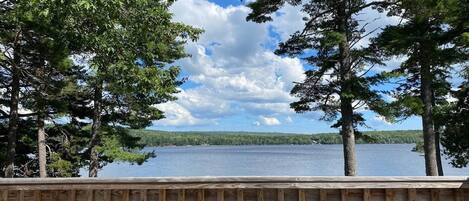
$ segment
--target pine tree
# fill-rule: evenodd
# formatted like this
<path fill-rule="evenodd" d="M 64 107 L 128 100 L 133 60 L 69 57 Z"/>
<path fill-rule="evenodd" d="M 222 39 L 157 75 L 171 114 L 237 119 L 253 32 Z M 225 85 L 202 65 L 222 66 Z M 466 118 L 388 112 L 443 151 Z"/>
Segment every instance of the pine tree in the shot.
<path fill-rule="evenodd" d="M 469 87 L 467 82 L 460 86 L 458 91 L 455 92 L 455 97 L 457 98 L 457 102 L 448 107 L 445 114 L 443 115 L 445 119 L 444 125 L 444 129 L 442 139 L 442 143 L 445 148 L 445 154 L 450 158 L 452 166 L 460 168 L 466 167 L 469 162 L 469 132 Z"/>
<path fill-rule="evenodd" d="M 8 131 L 8 135 L 0 136 L 2 142 L 7 141 L 0 154 L 5 172 L 5 176 L 79 176 L 79 169 L 90 165 L 90 176 L 96 176 L 98 169 L 109 163 L 117 160 L 140 164 L 154 154 L 140 152 L 144 145 L 139 143 L 139 138 L 129 135 L 127 128 L 145 128 L 154 121 L 165 117 L 154 105 L 175 99 L 174 94 L 178 92 L 177 88 L 183 81 L 178 79 L 180 68 L 172 64 L 174 60 L 187 56 L 184 52 L 183 46 L 187 40 L 195 40 L 201 31 L 180 23 L 171 22 L 172 14 L 168 11 L 172 1 L 92 1 L 82 0 L 62 1 L 46 0 L 42 1 L 2 1 L 0 5 L 2 10 L 0 22 L 0 39 L 2 54 L 0 61 L 1 82 L 3 89 L 0 104 L 9 109 L 0 113 L 0 128 L 3 133 Z M 73 64 L 71 58 L 86 58 L 84 62 L 79 61 Z M 27 110 L 27 113 L 19 114 L 18 110 Z M 36 159 L 30 155 L 40 155 Z M 44 153 L 47 144 L 48 153 Z M 53 124 L 45 124 L 46 120 Z"/>
<path fill-rule="evenodd" d="M 393 104 L 398 115 L 405 117 L 418 114 L 422 117 L 426 173 L 430 176 L 442 175 L 441 160 L 439 150 L 439 123 L 434 121 L 437 108 L 446 104 L 446 96 L 450 93 L 451 86 L 448 80 L 450 70 L 452 65 L 464 61 L 465 53 L 459 46 L 449 44 L 464 31 L 461 23 L 449 25 L 446 16 L 450 16 L 450 9 L 458 5 L 457 1 L 435 0 L 422 0 L 417 3 L 413 1 L 403 1 L 399 8 L 405 12 L 400 14 L 406 21 L 398 25 L 386 27 L 383 31 L 374 41 L 376 51 L 380 51 L 386 56 L 406 56 L 406 59 L 395 72 L 403 76 L 403 80 L 399 80 L 397 89 L 394 95 L 397 99 Z"/>
<path fill-rule="evenodd" d="M 47 175 L 46 170 L 45 125 L 44 121 L 50 114 L 59 113 L 60 100 L 55 96 L 59 92 L 63 85 L 64 75 L 60 73 L 72 64 L 68 58 L 67 44 L 64 40 L 63 24 L 67 21 L 59 18 L 66 16 L 56 11 L 59 11 L 53 1 L 27 2 L 12 2 L 8 4 L 3 23 L 2 36 L 2 45 L 6 47 L 3 53 L 7 55 L 12 52 L 20 57 L 19 62 L 18 75 L 17 82 L 13 73 L 8 78 L 13 83 L 18 82 L 18 85 L 11 84 L 10 103 L 10 108 L 14 106 L 9 115 L 4 114 L 9 123 L 9 131 L 10 137 L 14 137 L 18 135 L 18 124 L 20 124 L 19 116 L 23 117 L 22 121 L 29 123 L 36 120 L 36 126 L 30 127 L 31 131 L 37 126 L 37 134 L 38 142 L 27 146 L 38 146 L 38 151 L 31 150 L 31 153 L 37 153 L 41 178 Z M 15 48 L 7 49 L 11 46 L 8 42 L 11 38 L 10 30 L 23 30 L 17 34 L 20 46 L 19 51 L 15 51 Z M 14 159 L 11 160 L 26 168 L 26 164 L 34 164 L 31 159 L 21 162 Z M 9 160 L 9 165 L 6 169 L 6 176 L 11 177 L 16 174 L 10 171 L 13 163 Z M 12 62 L 5 62 L 4 69 L 16 69 Z M 19 155 L 16 147 L 10 150 L 9 157 Z M 17 101 L 13 101 L 14 99 L 16 90 L 22 94 Z M 23 171 L 23 173 L 30 175 L 35 174 L 34 171 Z M 16 140 L 9 142 L 9 146 L 13 146 L 17 144 Z M 29 111 L 23 114 L 18 114 L 19 107 L 24 111 Z M 14 112 L 17 115 L 10 115 Z"/>
<path fill-rule="evenodd" d="M 454 6 L 449 7 L 449 11 L 445 17 L 445 21 L 452 27 L 455 27 L 456 33 L 446 38 L 452 38 L 451 44 L 458 48 L 466 54 L 462 54 L 461 62 L 462 72 L 459 72 L 465 80 L 458 88 L 457 90 L 452 92 L 457 101 L 445 105 L 438 110 L 437 121 L 441 126 L 442 134 L 442 145 L 445 147 L 444 152 L 449 158 L 453 167 L 466 167 L 469 161 L 467 156 L 469 155 L 469 134 L 468 132 L 469 122 L 469 67 L 467 63 L 469 60 L 469 17 L 469 1 L 465 0 L 459 0 L 454 2 Z"/>
<path fill-rule="evenodd" d="M 296 6 L 302 6 L 302 11 L 308 15 L 305 19 L 305 26 L 302 30 L 295 33 L 285 42 L 281 43 L 275 53 L 279 55 L 299 56 L 315 68 L 306 71 L 306 79 L 296 84 L 290 94 L 300 99 L 290 105 L 296 112 L 323 111 L 324 115 L 323 120 L 339 120 L 333 126 L 341 129 L 341 134 L 343 139 L 345 176 L 353 176 L 357 174 L 355 150 L 355 135 L 359 132 L 355 131 L 360 125 L 364 125 L 364 119 L 360 113 L 356 112 L 356 108 L 365 107 L 385 115 L 386 111 L 382 109 L 385 103 L 381 98 L 379 91 L 373 90 L 371 86 L 379 84 L 384 77 L 374 76 L 368 73 L 372 67 L 380 62 L 368 48 L 357 47 L 357 43 L 367 34 L 365 27 L 359 25 L 356 15 L 370 7 L 382 9 L 396 3 L 391 1 L 377 1 L 367 2 L 359 0 L 348 1 L 338 0 L 331 1 L 313 0 L 303 2 L 299 0 L 283 1 L 276 1 L 258 0 L 248 5 L 253 11 L 246 19 L 260 23 L 272 20 L 270 15 L 287 3 Z"/>
<path fill-rule="evenodd" d="M 179 67 L 170 65 L 175 60 L 187 56 L 184 52 L 183 45 L 187 39 L 195 40 L 200 31 L 184 24 L 171 22 L 171 13 L 167 12 L 172 2 L 152 1 L 107 1 L 103 4 L 87 1 L 89 9 L 82 15 L 84 23 L 88 21 L 96 22 L 94 31 L 90 31 L 85 25 L 84 36 L 86 43 L 84 50 L 93 55 L 88 63 L 92 70 L 87 74 L 86 83 L 91 100 L 92 106 L 83 110 L 89 110 L 87 118 L 92 119 L 89 142 L 86 148 L 86 154 L 89 164 L 89 177 L 96 177 L 98 171 L 107 161 L 111 161 L 120 157 L 116 152 L 120 142 L 127 141 L 129 146 L 124 147 L 135 148 L 139 146 L 136 142 L 136 138 L 130 137 L 127 132 L 123 132 L 122 126 L 127 126 L 131 128 L 146 128 L 153 121 L 163 118 L 163 113 L 153 106 L 176 98 L 172 95 L 178 92 L 177 88 L 182 82 L 178 79 Z M 151 155 L 134 152 L 128 152 L 123 159 L 133 161 L 142 162 Z M 116 142 L 113 144 L 107 144 L 107 142 Z"/>

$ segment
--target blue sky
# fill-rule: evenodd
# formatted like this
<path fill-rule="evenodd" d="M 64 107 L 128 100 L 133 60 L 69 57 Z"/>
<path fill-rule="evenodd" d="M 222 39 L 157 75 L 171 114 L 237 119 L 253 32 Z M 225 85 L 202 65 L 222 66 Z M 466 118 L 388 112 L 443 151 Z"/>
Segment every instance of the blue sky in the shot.
<path fill-rule="evenodd" d="M 297 58 L 291 58 L 276 56 L 273 52 L 279 42 L 287 39 L 289 35 L 302 27 L 302 14 L 298 8 L 289 6 L 283 8 L 275 15 L 272 22 L 261 24 L 244 21 L 250 10 L 239 0 L 179 0 L 171 7 L 175 21 L 183 22 L 206 30 L 199 40 L 186 44 L 186 51 L 193 56 L 183 59 L 176 62 L 183 68 L 183 76 L 189 79 L 182 87 L 177 101 L 167 103 L 157 106 L 165 112 L 167 118 L 155 122 L 149 129 L 166 130 L 178 130 L 187 131 L 192 130 L 205 131 L 209 130 L 224 131 L 254 131 L 308 133 L 337 132 L 337 130 L 330 128 L 331 122 L 320 121 L 321 112 L 297 114 L 289 108 L 289 104 L 296 99 L 288 95 L 295 81 L 300 81 L 304 78 L 303 71 L 310 67 Z M 390 124 L 372 112 L 362 110 L 370 127 L 365 130 L 383 130 L 420 129 L 421 120 L 417 117 L 395 124 Z M 384 26 L 397 20 L 367 10 L 361 17 L 365 20 L 382 18 L 371 23 L 370 29 Z M 387 62 L 389 65 L 378 68 L 376 70 L 388 70 L 399 63 L 399 59 Z M 362 45 L 367 45 L 365 40 Z"/>

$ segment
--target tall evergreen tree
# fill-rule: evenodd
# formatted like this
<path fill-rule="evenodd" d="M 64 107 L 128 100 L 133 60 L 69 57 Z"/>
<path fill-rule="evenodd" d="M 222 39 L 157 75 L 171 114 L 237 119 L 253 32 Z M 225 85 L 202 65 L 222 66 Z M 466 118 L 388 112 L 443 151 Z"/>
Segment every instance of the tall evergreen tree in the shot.
<path fill-rule="evenodd" d="M 106 142 L 121 142 L 123 138 L 132 139 L 126 132 L 122 132 L 121 126 L 127 126 L 131 128 L 146 128 L 153 121 L 163 118 L 163 113 L 154 106 L 157 104 L 176 99 L 173 94 L 178 92 L 177 88 L 182 82 L 178 79 L 179 67 L 170 65 L 175 60 L 186 56 L 183 46 L 187 39 L 194 40 L 201 31 L 180 23 L 175 23 L 171 21 L 172 14 L 168 10 L 173 1 L 130 1 L 116 0 L 100 2 L 87 1 L 89 9 L 80 16 L 86 19 L 82 22 L 91 21 L 97 22 L 92 32 L 84 29 L 86 45 L 85 50 L 92 54 L 89 64 L 90 69 L 85 87 L 89 89 L 92 104 L 88 118 L 92 119 L 89 141 L 86 154 L 89 160 L 89 177 L 96 177 L 98 169 L 102 167 L 101 159 L 107 157 L 118 157 L 115 153 L 104 150 Z M 142 161 L 150 156 L 135 153 L 135 160 Z M 104 141 L 105 136 L 111 138 Z M 115 135 L 108 135 L 115 132 Z"/>
<path fill-rule="evenodd" d="M 2 89 L 2 98 L 0 104 L 9 109 L 2 111 L 0 122 L 2 132 L 8 130 L 8 135 L 0 136 L 7 148 L 0 155 L 5 175 L 9 177 L 18 176 L 79 176 L 79 169 L 85 166 L 90 166 L 90 176 L 96 176 L 98 169 L 115 160 L 142 163 L 153 154 L 140 152 L 143 145 L 138 142 L 139 138 L 129 135 L 127 128 L 143 128 L 164 117 L 163 113 L 154 106 L 176 98 L 172 95 L 178 92 L 177 88 L 182 82 L 179 78 L 180 67 L 170 64 L 175 60 L 186 56 L 183 46 L 187 40 L 195 40 L 202 31 L 180 23 L 172 22 L 169 7 L 173 1 L 126 1 L 122 0 L 102 1 L 80 0 L 64 1 L 46 0 L 44 1 L 2 1 L 0 9 L 5 12 L 0 13 L 0 45 L 1 49 L 0 66 Z M 87 58 L 86 62 L 76 62 L 80 65 L 72 65 L 70 58 Z M 19 110 L 25 110 L 28 112 L 20 115 Z M 46 125 L 46 119 L 53 124 Z M 40 155 L 36 159 L 30 155 Z M 47 143 L 48 153 L 44 152 Z"/>
<path fill-rule="evenodd" d="M 465 82 L 455 94 L 457 101 L 447 112 L 445 116 L 444 130 L 444 134 L 442 137 L 442 143 L 445 148 L 445 154 L 448 155 L 452 165 L 455 167 L 466 167 L 469 162 L 469 132 L 468 134 L 469 126 L 469 88 Z"/>
<path fill-rule="evenodd" d="M 17 88 L 22 95 L 15 105 L 14 110 L 10 110 L 10 114 L 4 114 L 4 119 L 8 119 L 10 137 L 18 135 L 17 128 L 20 122 L 17 118 L 21 116 L 25 122 L 30 122 L 36 119 L 37 135 L 37 151 L 30 151 L 33 153 L 37 153 L 39 162 L 40 176 L 44 178 L 47 174 L 46 169 L 45 120 L 51 113 L 58 113 L 58 98 L 54 96 L 61 90 L 63 84 L 59 84 L 65 77 L 59 72 L 66 69 L 71 63 L 68 57 L 67 44 L 64 32 L 64 27 L 66 12 L 62 9 L 55 6 L 55 1 L 25 1 L 23 2 L 12 2 L 8 4 L 8 8 L 4 13 L 2 35 L 2 44 L 5 48 L 2 53 L 5 55 L 17 54 L 20 58 L 19 78 L 19 86 L 11 85 L 10 102 L 10 106 L 12 106 L 15 88 Z M 11 30 L 23 30 L 17 35 L 21 37 L 19 42 L 21 51 L 15 52 L 15 48 L 10 48 L 8 41 Z M 1 66 L 5 69 L 15 69 L 11 62 L 6 62 Z M 17 168 L 10 169 L 11 165 L 6 167 L 6 176 L 10 177 L 17 174 L 9 171 Z M 9 158 L 13 155 L 18 155 L 16 147 L 9 152 Z M 15 80 L 14 72 L 5 80 L 10 80 L 13 84 Z M 26 111 L 22 114 L 18 114 L 19 109 Z M 11 114 L 13 111 L 17 111 L 16 116 Z M 28 129 L 34 130 L 34 126 Z M 18 143 L 16 141 L 9 146 Z M 35 174 L 29 171 L 27 174 Z M 8 164 L 13 164 L 9 160 Z M 15 158 L 11 161 L 16 162 Z M 31 160 L 27 162 L 31 164 Z"/>
<path fill-rule="evenodd" d="M 371 86 L 379 83 L 383 77 L 371 75 L 368 70 L 381 62 L 368 49 L 356 46 L 358 42 L 367 34 L 365 27 L 360 25 L 355 17 L 366 8 L 382 8 L 396 3 L 391 1 L 374 1 L 368 2 L 360 0 L 347 1 L 343 0 L 312 0 L 304 2 L 300 0 L 278 1 L 258 0 L 248 5 L 253 11 L 246 19 L 260 23 L 272 20 L 270 15 L 287 3 L 296 6 L 302 6 L 302 11 L 307 14 L 303 30 L 295 32 L 286 42 L 281 43 L 275 53 L 279 55 L 299 56 L 315 68 L 306 71 L 306 79 L 296 84 L 290 93 L 300 99 L 290 105 L 296 112 L 321 111 L 325 113 L 323 120 L 339 120 L 332 126 L 340 128 L 343 140 L 344 160 L 344 170 L 346 176 L 353 176 L 357 174 L 357 166 L 355 150 L 355 137 L 358 125 L 364 125 L 364 119 L 360 113 L 356 112 L 356 108 L 365 107 L 383 114 L 387 112 L 381 108 L 385 104 L 378 91 L 373 90 Z"/>
<path fill-rule="evenodd" d="M 7 143 L 6 158 L 4 166 L 5 177 L 13 177 L 15 174 L 15 163 L 17 143 L 18 127 L 20 120 L 19 111 L 21 86 L 22 72 L 25 67 L 23 63 L 24 42 L 24 32 L 25 32 L 23 20 L 25 16 L 18 12 L 25 7 L 20 2 L 12 1 L 2 1 L 1 7 L 2 11 L 0 33 L 1 37 L 2 55 L 2 66 L 5 78 L 5 88 L 6 92 L 3 100 L 4 104 L 8 107 L 8 111 L 3 114 L 8 120 L 7 133 Z"/>
<path fill-rule="evenodd" d="M 444 0 L 422 0 L 417 3 L 413 1 L 403 1 L 399 8 L 404 11 L 400 14 L 406 21 L 398 25 L 386 27 L 383 32 L 373 41 L 377 51 L 381 51 L 386 56 L 406 56 L 406 60 L 394 71 L 403 76 L 404 80 L 400 82 L 394 95 L 398 99 L 393 104 L 398 114 L 405 117 L 417 114 L 421 116 L 423 129 L 426 174 L 430 176 L 443 175 L 439 150 L 439 124 L 435 120 L 435 113 L 437 108 L 446 104 L 446 96 L 450 93 L 451 86 L 448 81 L 449 73 L 452 65 L 464 61 L 465 54 L 459 46 L 451 45 L 452 41 L 463 33 L 464 26 L 460 22 L 456 24 L 448 24 L 446 16 L 450 16 L 451 8 L 457 6 L 460 1 Z"/>
<path fill-rule="evenodd" d="M 457 101 L 448 104 L 440 110 L 437 121 L 441 125 L 442 135 L 442 145 L 445 147 L 444 152 L 451 160 L 451 164 L 455 167 L 466 167 L 469 161 L 469 134 L 468 130 L 469 124 L 469 67 L 469 13 L 469 1 L 465 0 L 459 0 L 454 2 L 454 6 L 450 6 L 448 13 L 445 17 L 445 21 L 451 26 L 456 28 L 459 33 L 453 35 L 450 37 L 454 37 L 451 42 L 454 47 L 458 47 L 463 52 L 465 57 L 461 58 L 462 64 L 458 67 L 462 68 L 461 77 L 466 80 L 453 93 Z"/>

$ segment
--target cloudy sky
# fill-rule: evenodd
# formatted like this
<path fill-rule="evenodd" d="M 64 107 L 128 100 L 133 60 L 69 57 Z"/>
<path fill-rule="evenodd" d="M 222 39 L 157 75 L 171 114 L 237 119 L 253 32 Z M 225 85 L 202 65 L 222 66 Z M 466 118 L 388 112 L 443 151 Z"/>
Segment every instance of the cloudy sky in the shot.
<path fill-rule="evenodd" d="M 301 81 L 304 77 L 303 73 L 306 66 L 303 62 L 296 58 L 281 57 L 272 53 L 278 43 L 288 38 L 290 34 L 302 27 L 302 15 L 298 8 L 286 6 L 275 14 L 273 22 L 262 24 L 246 22 L 245 18 L 250 11 L 240 0 L 178 0 L 171 8 L 174 15 L 174 20 L 205 29 L 204 33 L 197 42 L 186 44 L 186 51 L 193 56 L 176 62 L 183 67 L 183 76 L 189 79 L 181 88 L 181 92 L 177 95 L 179 100 L 157 106 L 165 112 L 167 118 L 156 122 L 150 129 L 167 130 L 186 130 L 249 131 L 265 131 L 307 133 L 334 132 L 338 130 L 330 128 L 330 122 L 323 122 L 319 120 L 321 114 L 316 112 L 297 114 L 289 108 L 289 103 L 295 100 L 289 93 L 295 81 Z M 371 130 L 420 129 L 420 119 L 412 118 L 401 123 L 392 125 L 386 122 L 371 112 L 363 111 Z M 369 11 L 359 17 L 364 20 L 371 21 L 370 29 L 374 29 L 397 20 L 384 17 L 379 14 Z M 381 69 L 390 68 L 384 65 Z"/>

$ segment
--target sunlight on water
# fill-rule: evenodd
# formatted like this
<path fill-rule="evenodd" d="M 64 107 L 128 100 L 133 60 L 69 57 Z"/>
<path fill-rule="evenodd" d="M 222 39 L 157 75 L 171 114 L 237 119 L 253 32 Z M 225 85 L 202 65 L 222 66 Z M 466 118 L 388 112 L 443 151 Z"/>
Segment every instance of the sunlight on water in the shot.
<path fill-rule="evenodd" d="M 141 165 L 132 165 L 125 163 L 107 165 L 100 173 L 100 177 L 133 177 L 168 176 L 263 176 L 271 175 L 276 176 L 343 176 L 342 145 L 270 145 L 268 146 L 197 146 L 175 147 L 163 147 L 147 148 L 156 152 L 158 156 Z M 398 176 L 425 175 L 424 158 L 418 153 L 410 151 L 414 145 L 408 144 L 388 144 L 384 145 L 370 144 L 361 145 L 357 145 L 359 175 L 365 176 Z M 453 168 L 445 161 L 444 169 L 446 175 L 467 175 L 469 168 L 461 169 Z M 82 175 L 87 175 L 83 169 Z"/>

